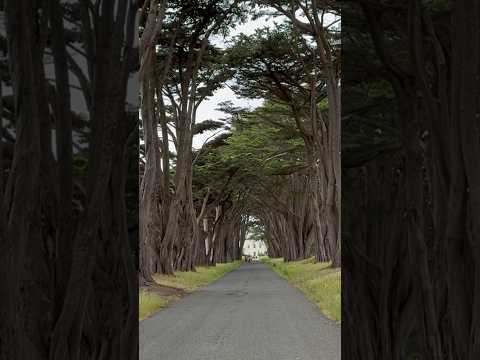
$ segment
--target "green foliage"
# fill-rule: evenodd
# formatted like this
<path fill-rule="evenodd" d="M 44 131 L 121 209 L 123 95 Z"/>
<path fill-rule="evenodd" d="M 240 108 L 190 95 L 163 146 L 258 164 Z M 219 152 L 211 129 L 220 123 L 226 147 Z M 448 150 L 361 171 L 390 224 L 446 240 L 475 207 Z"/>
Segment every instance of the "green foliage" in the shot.
<path fill-rule="evenodd" d="M 80 153 L 78 154 L 73 154 L 73 172 L 75 176 L 80 176 L 78 177 L 86 176 L 87 174 L 88 161 L 87 156 L 88 155 Z"/>
<path fill-rule="evenodd" d="M 207 31 L 211 31 L 218 34 L 227 34 L 232 23 L 238 23 L 246 20 L 248 9 L 247 5 L 244 1 L 224 0 L 194 0 L 190 1 L 176 0 L 168 1 L 167 20 L 167 24 L 181 24 L 182 29 L 185 33 L 189 32 L 203 34 Z M 213 21 L 216 19 L 221 19 L 221 21 Z"/>
<path fill-rule="evenodd" d="M 253 111 L 248 112 L 243 109 L 235 108 L 228 104 L 221 105 L 232 115 L 227 121 L 230 125 L 229 132 L 212 141 L 207 144 L 198 158 L 194 166 L 194 196 L 196 203 L 200 206 L 206 194 L 206 189 L 210 189 L 210 201 L 228 197 L 235 198 L 246 192 L 261 192 L 263 186 L 279 189 L 285 185 L 286 178 L 278 175 L 290 173 L 299 167 L 304 166 L 305 150 L 304 141 L 298 134 L 291 118 L 288 107 L 274 103 L 268 102 Z"/>
<path fill-rule="evenodd" d="M 313 68 L 319 67 L 312 45 L 308 44 L 305 39 L 294 31 L 291 26 L 284 24 L 273 30 L 267 28 L 259 29 L 252 36 L 241 35 L 235 38 L 233 45 L 228 50 L 229 63 L 235 72 L 236 83 L 232 88 L 242 96 L 250 98 L 259 98 L 290 103 L 294 100 L 300 104 L 306 105 L 309 101 L 308 93 L 312 79 Z M 317 82 L 318 93 L 321 94 L 324 86 L 321 82 Z"/>
<path fill-rule="evenodd" d="M 245 113 L 231 121 L 231 127 L 228 135 L 222 135 L 222 140 L 219 144 L 214 140 L 206 146 L 194 166 L 194 196 L 199 204 L 206 193 L 206 189 L 210 188 L 211 199 L 218 199 L 227 195 L 235 196 L 248 188 L 258 188 L 258 182 L 280 186 L 283 179 L 273 176 L 279 172 L 303 164 L 304 152 L 304 141 L 286 126 L 282 127 L 275 126 L 265 120 L 265 115 L 279 107 L 267 104 L 249 113 Z M 284 119 L 285 124 L 288 119 Z"/>
<path fill-rule="evenodd" d="M 253 219 L 249 224 L 248 231 L 249 238 L 255 241 L 262 241 L 264 238 L 264 230 L 262 225 L 257 219 Z"/>
<path fill-rule="evenodd" d="M 168 115 L 175 118 L 178 107 L 171 106 L 173 102 L 182 102 L 187 97 L 191 97 L 191 85 L 195 82 L 197 88 L 193 99 L 197 107 L 200 102 L 209 97 L 225 83 L 233 75 L 225 61 L 224 51 L 214 46 L 210 41 L 211 37 L 217 35 L 226 35 L 231 28 L 233 23 L 241 23 L 247 18 L 248 10 L 244 1 L 220 0 L 196 0 L 192 1 L 167 1 L 166 14 L 161 31 L 156 40 L 157 75 L 162 74 L 167 59 L 171 66 L 166 78 L 164 93 L 169 98 L 166 105 Z M 146 19 L 142 19 L 140 24 L 144 24 Z M 144 31 L 142 26 L 140 32 Z"/>
<path fill-rule="evenodd" d="M 224 126 L 224 123 L 220 121 L 210 120 L 206 120 L 199 123 L 195 124 L 194 133 L 194 135 L 201 134 L 205 132 L 206 131 L 210 131 L 219 129 Z"/>

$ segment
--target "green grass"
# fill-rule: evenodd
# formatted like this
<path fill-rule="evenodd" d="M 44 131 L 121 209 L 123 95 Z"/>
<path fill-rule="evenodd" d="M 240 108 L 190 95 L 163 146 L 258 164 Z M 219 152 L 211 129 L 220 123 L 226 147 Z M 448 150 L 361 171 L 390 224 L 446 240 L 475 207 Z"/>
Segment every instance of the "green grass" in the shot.
<path fill-rule="evenodd" d="M 192 291 L 204 286 L 218 279 L 227 273 L 237 268 L 241 264 L 241 260 L 224 264 L 217 264 L 216 266 L 208 267 L 197 267 L 195 272 L 175 272 L 174 276 L 156 274 L 154 276 L 155 281 L 161 285 L 179 288 L 188 291 Z"/>
<path fill-rule="evenodd" d="M 330 263 L 315 263 L 313 257 L 305 260 L 285 263 L 281 258 L 274 259 L 270 258 L 263 258 L 262 261 L 270 266 L 281 276 L 287 280 L 304 293 L 307 298 L 318 306 L 321 312 L 331 319 L 341 322 L 341 270 L 329 268 Z"/>
<path fill-rule="evenodd" d="M 232 263 L 221 264 L 211 267 L 197 267 L 195 272 L 177 272 L 173 275 L 165 275 L 157 274 L 153 275 L 154 280 L 160 285 L 178 288 L 188 292 L 190 292 L 207 285 L 223 276 L 225 274 L 240 266 L 241 261 L 230 262 Z M 139 294 L 139 319 L 142 320 L 152 315 L 152 314 L 168 305 L 171 301 L 178 300 L 179 296 L 162 296 L 153 292 L 141 290 Z"/>
<path fill-rule="evenodd" d="M 178 297 L 172 296 L 167 297 L 165 296 L 161 296 L 152 292 L 141 290 L 139 296 L 139 319 L 142 320 L 148 317 L 157 311 L 163 308 L 171 301 Z"/>

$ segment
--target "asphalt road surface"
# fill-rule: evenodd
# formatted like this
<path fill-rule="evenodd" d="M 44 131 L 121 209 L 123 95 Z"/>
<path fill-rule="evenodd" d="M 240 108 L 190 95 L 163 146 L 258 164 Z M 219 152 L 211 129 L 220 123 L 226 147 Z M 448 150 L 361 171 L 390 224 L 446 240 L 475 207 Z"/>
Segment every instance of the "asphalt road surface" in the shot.
<path fill-rule="evenodd" d="M 341 327 L 322 315 L 313 304 L 306 300 L 302 294 L 264 264 L 254 263 L 243 265 L 207 287 L 197 291 L 140 323 L 139 327 L 140 339 L 140 360 L 341 360 Z"/>

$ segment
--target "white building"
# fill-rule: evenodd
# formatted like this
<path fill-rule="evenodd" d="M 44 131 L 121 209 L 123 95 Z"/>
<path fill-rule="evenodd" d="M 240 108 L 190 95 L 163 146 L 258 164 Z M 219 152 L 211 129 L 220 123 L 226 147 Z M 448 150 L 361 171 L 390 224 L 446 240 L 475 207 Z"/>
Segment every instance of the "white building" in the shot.
<path fill-rule="evenodd" d="M 243 255 L 256 256 L 263 256 L 267 254 L 267 250 L 266 246 L 264 242 L 260 240 L 256 240 L 246 239 L 244 243 L 243 250 Z"/>

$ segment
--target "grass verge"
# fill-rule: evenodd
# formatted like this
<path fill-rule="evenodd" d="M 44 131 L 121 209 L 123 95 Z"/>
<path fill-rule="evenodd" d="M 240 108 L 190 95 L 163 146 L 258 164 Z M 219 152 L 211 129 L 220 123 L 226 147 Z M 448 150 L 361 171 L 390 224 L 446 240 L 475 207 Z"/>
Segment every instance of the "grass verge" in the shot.
<path fill-rule="evenodd" d="M 307 298 L 318 306 L 321 312 L 329 318 L 337 322 L 341 322 L 341 270 L 329 268 L 330 263 L 315 263 L 313 258 L 300 261 L 290 262 L 284 262 L 282 258 L 262 258 L 261 260 L 268 265 L 281 276 L 287 280 L 305 294 Z"/>
<path fill-rule="evenodd" d="M 163 296 L 153 292 L 141 288 L 139 295 L 139 320 L 142 320 L 150 316 L 157 311 L 165 307 L 169 302 L 179 298 L 176 296 Z"/>
<path fill-rule="evenodd" d="M 153 275 L 155 282 L 160 286 L 178 289 L 180 293 L 191 292 L 208 284 L 220 278 L 224 275 L 240 266 L 241 261 L 234 262 L 208 267 L 197 267 L 195 272 L 177 272 L 173 275 L 167 275 L 157 274 Z M 140 320 L 145 319 L 166 306 L 172 301 L 178 300 L 181 296 L 175 295 L 163 295 L 147 289 L 141 289 L 139 293 L 139 316 Z"/>
<path fill-rule="evenodd" d="M 204 286 L 220 278 L 227 273 L 237 268 L 241 264 L 241 260 L 229 263 L 215 265 L 217 266 L 204 267 L 198 266 L 195 272 L 175 272 L 174 276 L 157 274 L 153 276 L 155 281 L 160 285 L 178 288 L 188 291 L 192 291 Z"/>

